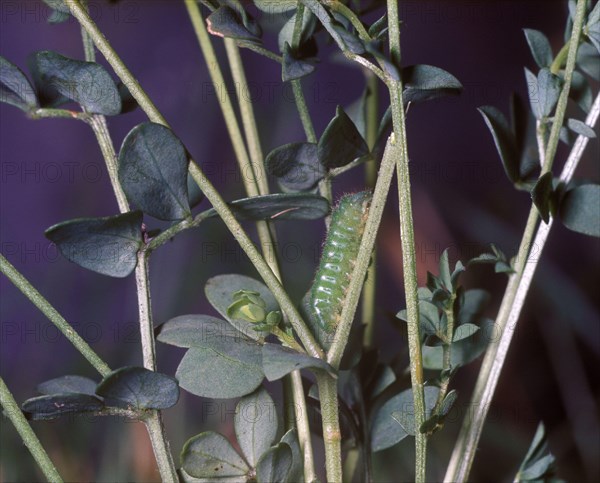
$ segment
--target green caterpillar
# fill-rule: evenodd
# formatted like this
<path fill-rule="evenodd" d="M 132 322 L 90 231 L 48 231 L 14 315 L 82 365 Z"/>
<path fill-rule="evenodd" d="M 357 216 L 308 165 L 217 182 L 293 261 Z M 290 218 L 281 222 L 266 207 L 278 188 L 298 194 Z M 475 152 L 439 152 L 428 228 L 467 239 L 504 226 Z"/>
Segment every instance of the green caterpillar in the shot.
<path fill-rule="evenodd" d="M 332 333 L 339 324 L 342 309 L 359 249 L 373 193 L 366 191 L 343 196 L 334 210 L 319 266 L 310 293 L 310 306 L 314 316 L 320 327 L 327 333 Z"/>

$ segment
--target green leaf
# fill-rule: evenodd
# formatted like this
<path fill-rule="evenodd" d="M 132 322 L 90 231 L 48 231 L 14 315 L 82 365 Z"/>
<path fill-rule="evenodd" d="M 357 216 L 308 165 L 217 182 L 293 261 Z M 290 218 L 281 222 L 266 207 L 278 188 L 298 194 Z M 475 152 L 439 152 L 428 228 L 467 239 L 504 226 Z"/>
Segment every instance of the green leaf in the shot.
<path fill-rule="evenodd" d="M 95 392 L 97 384 L 94 380 L 85 377 L 74 375 L 66 375 L 40 383 L 37 387 L 37 391 L 44 395 L 49 395 L 73 393 L 80 394 L 95 395 Z"/>
<path fill-rule="evenodd" d="M 570 129 L 576 133 L 589 138 L 595 138 L 596 135 L 593 129 L 582 121 L 575 119 L 571 118 L 567 120 L 567 125 Z"/>
<path fill-rule="evenodd" d="M 63 23 L 69 20 L 70 18 L 70 14 L 57 10 L 53 10 L 49 16 L 48 15 L 47 22 L 50 24 L 56 24 Z"/>
<path fill-rule="evenodd" d="M 41 396 L 26 400 L 22 405 L 22 409 L 29 420 L 48 420 L 55 419 L 62 416 L 83 413 L 97 412 L 104 408 L 103 402 L 98 398 L 94 396 L 86 394 L 57 394 L 53 395 Z"/>
<path fill-rule="evenodd" d="M 439 416 L 443 417 L 447 416 L 454 405 L 458 397 L 458 392 L 455 390 L 453 390 L 447 393 L 442 402 L 439 412 Z"/>
<path fill-rule="evenodd" d="M 277 380 L 294 371 L 307 368 L 325 370 L 331 374 L 335 374 L 334 370 L 328 363 L 321 359 L 312 357 L 281 345 L 277 344 L 265 343 L 262 349 L 262 358 L 263 370 L 267 380 L 272 381 Z"/>
<path fill-rule="evenodd" d="M 450 95 L 458 95 L 462 89 L 462 84 L 453 75 L 442 69 L 434 66 L 421 64 L 406 67 L 401 70 L 401 74 L 404 89 L 403 94 L 403 102 L 406 104 L 410 102 L 420 102 Z"/>
<path fill-rule="evenodd" d="M 540 31 L 532 29 L 523 29 L 528 44 L 533 57 L 537 65 L 541 68 L 550 66 L 553 61 L 553 52 L 550 43 L 545 35 Z"/>
<path fill-rule="evenodd" d="M 329 203 L 326 199 L 319 195 L 307 193 L 278 193 L 261 196 L 256 196 L 233 201 L 229 203 L 229 206 L 238 219 L 247 220 L 266 220 L 270 221 L 287 220 L 311 220 L 323 218 L 329 213 L 330 209 Z M 205 212 L 207 218 L 218 217 L 217 212 L 213 208 Z"/>
<path fill-rule="evenodd" d="M 303 457 L 298 440 L 297 430 L 294 428 L 287 431 L 281 439 L 281 442 L 286 443 L 290 448 L 292 452 L 292 465 L 288 474 L 287 483 L 297 483 L 303 480 Z"/>
<path fill-rule="evenodd" d="M 600 54 L 600 7 L 598 2 L 588 16 L 588 22 L 584 30 L 587 36 L 591 43 L 595 46 Z"/>
<path fill-rule="evenodd" d="M 64 257 L 82 267 L 102 274 L 120 278 L 126 277 L 134 270 L 137 264 L 137 253 L 142 244 L 142 213 L 138 211 L 105 218 L 84 218 L 67 221 L 53 226 L 46 230 L 45 235 L 48 239 L 55 243 Z"/>
<path fill-rule="evenodd" d="M 414 403 L 412 389 L 408 389 L 394 396 L 385 402 L 373 415 L 371 423 L 371 446 L 373 452 L 377 452 L 393 446 L 408 436 L 415 434 L 414 419 Z M 426 419 L 430 416 L 432 408 L 435 406 L 439 389 L 428 385 L 424 390 L 426 406 Z"/>
<path fill-rule="evenodd" d="M 249 31 L 244 24 L 241 18 L 236 11 L 228 6 L 224 5 L 215 10 L 206 18 L 207 28 L 210 33 L 219 37 L 250 41 L 260 41 L 260 37 Z"/>
<path fill-rule="evenodd" d="M 483 106 L 477 109 L 481 113 L 488 128 L 492 134 L 496 147 L 501 159 L 506 175 L 512 183 L 517 183 L 520 179 L 520 160 L 517 151 L 515 137 L 504 115 L 497 109 L 491 106 Z"/>
<path fill-rule="evenodd" d="M 573 188 L 566 192 L 560 203 L 560 217 L 564 225 L 571 230 L 580 233 L 596 237 L 600 237 L 600 185 L 592 184 L 587 184 Z"/>
<path fill-rule="evenodd" d="M 583 72 L 597 81 L 600 81 L 600 57 L 595 47 L 589 43 L 584 42 L 579 45 L 577 53 L 577 65 Z"/>
<path fill-rule="evenodd" d="M 312 73 L 315 69 L 315 67 L 312 63 L 296 58 L 287 40 L 284 45 L 282 68 L 282 81 L 285 82 L 302 78 Z"/>
<path fill-rule="evenodd" d="M 240 397 L 253 392 L 261 383 L 264 378 L 261 360 L 261 345 L 246 338 L 222 335 L 208 337 L 202 341 L 202 345 L 192 347 L 186 353 L 180 363 L 176 373 L 180 386 L 187 391 L 198 396 L 221 399 Z"/>
<path fill-rule="evenodd" d="M 284 483 L 288 480 L 288 475 L 292 466 L 293 458 L 292 450 L 287 444 L 282 442 L 268 450 L 260 459 L 256 467 L 256 477 L 258 483 Z"/>
<path fill-rule="evenodd" d="M 588 113 L 592 106 L 593 98 L 592 90 L 586 77 L 578 71 L 573 71 L 571 87 L 569 94 L 569 98 L 576 102 L 585 113 Z"/>
<path fill-rule="evenodd" d="M 481 323 L 481 327 L 469 323 L 458 326 L 455 330 L 453 340 L 451 347 L 451 368 L 455 368 L 466 365 L 479 357 L 485 350 L 488 343 L 494 335 L 494 322 L 488 319 L 483 319 Z M 443 350 L 442 346 L 431 346 L 423 345 L 422 350 L 423 364 L 424 368 L 428 369 L 439 370 L 443 369 Z"/>
<path fill-rule="evenodd" d="M 347 165 L 355 159 L 359 158 L 368 154 L 369 150 L 365 140 L 363 138 L 352 121 L 339 105 L 335 116 L 329 123 L 325 129 L 318 143 L 317 153 L 319 162 L 327 169 L 335 168 Z"/>
<path fill-rule="evenodd" d="M 272 15 L 277 14 L 288 12 L 297 8 L 297 0 L 279 0 L 275 1 L 271 0 L 254 0 L 254 3 L 258 9 L 262 11 Z"/>
<path fill-rule="evenodd" d="M 551 172 L 547 172 L 539 178 L 531 192 L 531 195 L 533 202 L 537 208 L 544 222 L 548 224 L 551 210 L 551 198 L 553 191 L 553 177 Z"/>
<path fill-rule="evenodd" d="M 303 58 L 307 56 L 306 45 L 313 34 L 317 24 L 316 17 L 309 11 L 305 8 L 302 22 L 299 51 L 295 52 L 297 58 Z M 291 46 L 293 43 L 293 36 L 296 20 L 296 13 L 294 13 L 284 25 L 281 29 L 278 35 L 278 43 L 279 51 L 283 53 L 285 49 L 285 44 L 287 43 Z"/>
<path fill-rule="evenodd" d="M 312 143 L 291 143 L 276 148 L 267 155 L 265 162 L 268 173 L 277 178 L 282 187 L 289 191 L 308 191 L 315 187 L 325 174 L 325 170 L 319 162 L 317 145 Z"/>
<path fill-rule="evenodd" d="M 555 457 L 548 452 L 547 440 L 543 423 L 540 423 L 537 429 L 531 444 L 516 476 L 514 481 L 518 482 L 535 481 L 552 481 L 555 474 Z"/>
<path fill-rule="evenodd" d="M 154 123 L 146 122 L 137 126 L 126 136 L 119 154 L 119 178 L 129 200 L 134 203 L 144 212 L 156 218 L 163 220 L 177 220 L 185 218 L 191 215 L 188 198 L 187 181 L 189 159 L 182 143 L 167 127 Z"/>
<path fill-rule="evenodd" d="M 26 112 L 39 106 L 37 97 L 29 81 L 23 72 L 16 66 L 0 55 L 0 101 L 14 106 Z"/>
<path fill-rule="evenodd" d="M 377 377 L 373 382 L 370 388 L 370 398 L 373 399 L 383 393 L 383 391 L 396 381 L 396 376 L 393 370 L 389 366 L 385 365 L 381 365 L 380 373 Z"/>
<path fill-rule="evenodd" d="M 267 391 L 261 386 L 257 391 L 241 399 L 236 407 L 234 422 L 236 438 L 248 462 L 253 467 L 255 468 L 260 458 L 270 447 L 276 438 L 278 425 L 276 409 L 274 402 Z"/>
<path fill-rule="evenodd" d="M 175 405 L 179 397 L 179 387 L 177 381 L 172 377 L 140 367 L 123 367 L 112 372 L 102 380 L 96 389 L 96 394 L 104 398 L 106 405 L 118 408 L 143 410 L 150 409 L 166 409 Z"/>
<path fill-rule="evenodd" d="M 181 456 L 181 466 L 184 471 L 191 476 L 197 478 L 217 478 L 241 476 L 245 475 L 249 470 L 248 466 L 226 438 L 220 434 L 215 432 L 209 431 L 200 434 L 190 439 L 185 444 Z"/>
<path fill-rule="evenodd" d="M 532 111 L 536 119 L 540 120 L 546 118 L 551 115 L 558 100 L 561 88 L 561 81 L 559 77 L 551 73 L 548 68 L 542 68 L 536 77 L 532 72 L 525 68 L 525 73 L 527 81 L 529 99 Z"/>
<path fill-rule="evenodd" d="M 259 295 L 266 303 L 265 311 L 268 313 L 280 309 L 269 289 L 262 283 L 250 277 L 237 274 L 225 274 L 213 277 L 206 282 L 205 289 L 205 294 L 208 300 L 211 304 L 231 325 L 251 339 L 258 340 L 262 338 L 261 334 L 255 331 L 252 324 L 247 321 L 240 319 L 232 319 L 227 315 L 227 310 L 233 301 L 233 294 L 240 290 L 247 290 L 259 293 Z"/>
<path fill-rule="evenodd" d="M 207 315 L 194 315 L 182 315 L 169 320 L 158 328 L 157 340 L 170 345 L 187 348 L 203 346 L 209 338 L 216 337 L 226 337 L 239 338 L 244 336 L 227 322 L 223 320 Z"/>
<path fill-rule="evenodd" d="M 321 3 L 311 0 L 300 0 L 319 20 L 322 25 L 327 31 L 331 37 L 342 51 L 349 49 L 345 41 L 345 40 L 335 28 L 336 25 L 328 12 Z"/>
<path fill-rule="evenodd" d="M 118 115 L 121 111 L 121 98 L 115 83 L 107 71 L 100 64 L 72 59 L 51 51 L 43 51 L 35 53 L 34 62 L 42 82 L 51 86 L 64 96 L 78 103 L 88 112 L 106 115 Z"/>
<path fill-rule="evenodd" d="M 426 300 L 419 300 L 419 325 L 422 335 L 436 335 L 440 333 L 440 317 L 437 306 Z M 397 313 L 396 317 L 405 322 L 408 322 L 408 318 L 407 311 L 404 309 Z"/>
<path fill-rule="evenodd" d="M 43 0 L 45 4 L 46 4 L 53 9 L 59 12 L 64 13 L 70 13 L 69 7 L 64 3 L 64 0 Z"/>
<path fill-rule="evenodd" d="M 457 318 L 458 324 L 464 324 L 469 323 L 473 324 L 477 322 L 483 313 L 491 298 L 490 294 L 486 291 L 482 289 L 470 289 L 465 292 L 459 310 Z"/>

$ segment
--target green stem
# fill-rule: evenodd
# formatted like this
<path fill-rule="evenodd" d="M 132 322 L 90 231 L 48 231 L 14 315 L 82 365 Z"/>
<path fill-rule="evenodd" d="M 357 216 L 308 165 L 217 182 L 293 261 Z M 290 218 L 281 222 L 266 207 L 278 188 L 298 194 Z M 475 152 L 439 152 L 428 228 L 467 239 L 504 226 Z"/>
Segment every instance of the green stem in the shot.
<path fill-rule="evenodd" d="M 353 26 L 356 30 L 361 40 L 368 42 L 373 41 L 363 24 L 355 13 L 348 7 L 344 4 L 338 0 L 329 0 L 324 2 L 331 10 L 340 14 L 350 21 Z"/>
<path fill-rule="evenodd" d="M 12 394 L 0 376 L 0 403 L 8 417 L 19 434 L 23 442 L 29 450 L 47 480 L 53 483 L 62 483 L 63 480 L 22 412 Z"/>
<path fill-rule="evenodd" d="M 326 473 L 328 483 L 341 483 L 343 479 L 341 443 L 341 431 L 339 421 L 338 401 L 337 390 L 337 380 L 325 373 L 317 373 L 317 381 L 321 411 L 323 439 L 325 448 L 326 464 Z"/>
<path fill-rule="evenodd" d="M 308 409 L 304 393 L 302 378 L 300 371 L 296 370 L 291 373 L 292 395 L 294 406 L 296 427 L 301 451 L 303 455 L 304 479 L 305 483 L 310 483 L 318 481 L 315 469 L 315 464 L 308 415 Z"/>
<path fill-rule="evenodd" d="M 567 58 L 570 47 L 570 41 L 568 41 L 560 50 L 557 55 L 554 59 L 550 67 L 551 73 L 557 75 L 564 64 Z"/>
<path fill-rule="evenodd" d="M 448 306 L 449 308 L 444 311 L 446 315 L 447 323 L 445 338 L 443 345 L 443 361 L 442 378 L 436 403 L 432 411 L 432 414 L 438 414 L 449 388 L 450 378 L 449 373 L 452 369 L 451 360 L 451 351 L 454 332 L 455 319 L 454 314 L 454 306 L 456 298 L 456 294 L 454 292 L 448 302 Z"/>
<path fill-rule="evenodd" d="M 178 483 L 179 480 L 171 452 L 169 443 L 167 438 L 162 420 L 161 412 L 157 410 L 152 410 L 150 414 L 144 421 L 147 431 L 149 435 L 155 457 L 161 475 L 162 483 Z"/>
<path fill-rule="evenodd" d="M 467 480 L 474 458 L 476 450 L 501 372 L 529 287 L 552 225 L 553 219 L 547 224 L 538 224 L 539 213 L 536 207 L 532 204 L 514 267 L 514 272 L 509 279 L 496 321 L 500 338 L 492 340 L 485 355 L 471 401 L 471 405 L 474 409 L 469 418 L 465 418 L 449 463 L 445 480 L 462 482 Z M 565 72 L 565 84 L 561 92 L 545 154 L 543 174 L 550 171 L 555 157 L 559 131 L 563 123 L 567 100 L 585 13 L 585 0 L 578 0 L 576 14 L 568 54 Z M 576 156 L 570 155 L 561 176 L 562 181 L 569 180 L 582 154 L 584 142 L 578 139 L 571 153 L 577 152 Z M 594 125 L 598 116 L 598 97 L 586 120 L 587 125 Z M 536 246 L 536 257 L 529 259 L 531 246 Z"/>
<path fill-rule="evenodd" d="M 4 256 L 0 254 L 0 270 L 63 334 L 71 343 L 102 376 L 105 376 L 112 371 L 109 367 L 93 350 L 82 337 L 78 335 L 72 327 L 56 310 L 29 282 Z"/>
<path fill-rule="evenodd" d="M 86 122 L 88 122 L 91 115 L 85 112 L 73 111 L 64 109 L 44 108 L 38 108 L 28 112 L 29 118 L 35 120 L 47 118 L 63 118 L 80 120 Z"/>
<path fill-rule="evenodd" d="M 318 140 L 315 132 L 303 92 L 300 79 L 296 79 L 291 81 L 295 101 L 299 115 L 305 134 L 307 141 L 311 143 L 317 143 Z"/>
<path fill-rule="evenodd" d="M 405 119 L 402 97 L 402 82 L 389 77 L 388 82 L 392 111 L 393 123 L 398 145 L 397 167 L 400 226 L 404 274 L 404 284 L 407 308 L 408 341 L 415 414 L 415 427 L 419 429 L 425 420 L 426 413 L 423 388 L 424 382 L 421 349 L 421 340 L 419 322 L 419 311 L 417 291 L 418 287 L 417 280 L 411 193 Z M 400 20 L 398 14 L 398 0 L 387 0 L 387 7 L 389 34 L 389 45 L 392 62 L 397 66 L 401 66 L 400 33 Z M 417 430 L 415 438 L 415 482 L 424 482 L 426 477 L 426 461 L 427 435 Z"/>

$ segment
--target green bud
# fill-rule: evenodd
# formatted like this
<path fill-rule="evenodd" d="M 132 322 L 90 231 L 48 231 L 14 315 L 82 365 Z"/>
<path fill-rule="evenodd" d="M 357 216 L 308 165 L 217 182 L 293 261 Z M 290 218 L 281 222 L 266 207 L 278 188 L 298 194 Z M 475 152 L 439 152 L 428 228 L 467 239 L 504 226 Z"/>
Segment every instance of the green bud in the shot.
<path fill-rule="evenodd" d="M 282 319 L 282 314 L 278 311 L 272 311 L 267 314 L 265 324 L 268 326 L 272 327 L 276 327 L 280 323 Z"/>

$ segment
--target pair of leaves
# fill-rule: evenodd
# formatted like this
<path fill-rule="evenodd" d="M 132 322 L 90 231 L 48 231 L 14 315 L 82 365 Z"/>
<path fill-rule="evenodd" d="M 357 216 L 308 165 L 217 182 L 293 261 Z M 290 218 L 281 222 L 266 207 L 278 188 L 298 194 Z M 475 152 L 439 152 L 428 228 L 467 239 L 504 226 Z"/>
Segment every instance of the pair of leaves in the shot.
<path fill-rule="evenodd" d="M 157 409 L 166 409 L 175 405 L 179 397 L 179 387 L 177 381 L 169 376 L 138 367 L 124 367 L 110 373 L 98 385 L 93 380 L 79 376 L 63 376 L 40 384 L 37 391 L 44 395 L 26 400 L 21 407 L 29 418 L 35 420 L 47 420 L 70 414 L 92 413 L 99 415 L 122 414 L 112 409 L 116 408 L 140 414 L 147 410 Z"/>
<path fill-rule="evenodd" d="M 545 67 L 539 71 L 537 77 L 529 70 L 525 67 L 525 72 L 528 88 L 528 95 L 532 111 L 536 119 L 545 121 L 553 112 L 558 100 L 562 86 L 562 82 L 560 78 L 549 71 L 551 70 Z"/>
<path fill-rule="evenodd" d="M 188 349 L 179 365 L 176 375 L 182 388 L 195 395 L 214 398 L 230 398 L 243 396 L 252 392 L 261 384 L 265 377 L 270 381 L 278 379 L 295 370 L 305 368 L 314 368 L 332 371 L 329 365 L 320 359 L 313 358 L 277 344 L 265 343 L 262 332 L 254 330 L 252 323 L 241 319 L 232 319 L 227 313 L 227 308 L 231 305 L 233 293 L 242 290 L 249 290 L 257 293 L 266 303 L 265 312 L 280 310 L 268 288 L 258 281 L 246 276 L 230 274 L 214 277 L 207 282 L 205 289 L 206 297 L 212 305 L 227 321 L 206 315 L 187 315 L 174 318 L 163 324 L 157 337 L 159 341 Z"/>
<path fill-rule="evenodd" d="M 548 451 L 548 447 L 544 424 L 540 423 L 537 429 L 531 444 L 526 455 L 514 480 L 516 482 L 543 481 L 562 481 L 554 478 L 556 473 L 555 466 L 555 457 Z"/>

